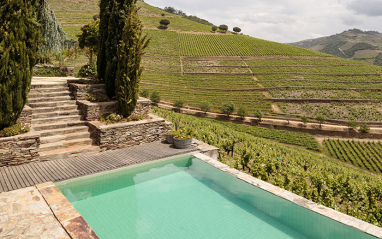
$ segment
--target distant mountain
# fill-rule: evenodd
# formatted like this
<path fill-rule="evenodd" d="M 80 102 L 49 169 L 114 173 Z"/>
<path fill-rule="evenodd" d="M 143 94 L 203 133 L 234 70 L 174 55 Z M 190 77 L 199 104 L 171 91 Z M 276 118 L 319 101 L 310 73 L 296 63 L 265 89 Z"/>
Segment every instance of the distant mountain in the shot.
<path fill-rule="evenodd" d="M 288 43 L 291 45 L 298 46 L 345 58 L 364 61 L 378 65 L 382 65 L 382 33 L 375 31 L 364 31 L 357 29 L 351 29 L 335 35 L 313 39 L 305 40 L 299 42 L 293 43 Z"/>

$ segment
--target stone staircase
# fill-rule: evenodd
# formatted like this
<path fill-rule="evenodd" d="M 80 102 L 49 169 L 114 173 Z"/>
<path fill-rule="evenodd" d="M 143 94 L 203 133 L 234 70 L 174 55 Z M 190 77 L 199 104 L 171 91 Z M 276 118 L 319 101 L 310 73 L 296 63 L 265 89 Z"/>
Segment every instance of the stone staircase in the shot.
<path fill-rule="evenodd" d="M 76 101 L 71 98 L 67 84 L 64 80 L 63 82 L 45 83 L 40 82 L 36 83 L 32 83 L 32 88 L 29 94 L 27 105 L 31 107 L 33 111 L 32 116 L 32 128 L 41 134 L 41 144 L 39 150 L 40 156 L 40 160 L 45 160 L 60 159 L 81 154 L 82 153 L 99 152 L 99 147 L 92 145 L 92 140 L 86 122 L 82 120 L 77 109 Z"/>

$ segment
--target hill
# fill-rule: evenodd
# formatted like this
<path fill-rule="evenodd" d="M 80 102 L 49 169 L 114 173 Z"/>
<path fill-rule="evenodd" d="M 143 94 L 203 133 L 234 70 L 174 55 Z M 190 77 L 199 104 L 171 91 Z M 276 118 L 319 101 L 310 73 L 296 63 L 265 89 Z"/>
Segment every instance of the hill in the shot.
<path fill-rule="evenodd" d="M 374 31 L 362 31 L 358 29 L 351 29 L 335 35 L 313 39 L 305 40 L 299 42 L 293 43 L 289 43 L 292 45 L 302 47 L 345 58 L 351 58 L 349 59 L 359 60 L 378 65 L 382 65 L 382 53 L 382 33 Z"/>

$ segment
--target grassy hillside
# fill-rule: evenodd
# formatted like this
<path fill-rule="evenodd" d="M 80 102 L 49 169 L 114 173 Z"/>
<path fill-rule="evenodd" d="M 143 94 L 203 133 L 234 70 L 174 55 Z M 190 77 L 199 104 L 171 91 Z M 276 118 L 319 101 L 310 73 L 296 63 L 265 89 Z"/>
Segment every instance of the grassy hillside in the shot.
<path fill-rule="evenodd" d="M 352 29 L 335 35 L 313 39 L 306 40 L 294 43 L 291 43 L 291 45 L 298 46 L 334 55 L 345 58 L 351 58 L 351 59 L 364 61 L 370 63 L 374 63 L 378 65 L 382 65 L 380 61 L 376 62 L 376 58 L 382 58 L 377 56 L 382 52 L 382 33 L 371 31 L 363 31 L 356 29 Z"/>

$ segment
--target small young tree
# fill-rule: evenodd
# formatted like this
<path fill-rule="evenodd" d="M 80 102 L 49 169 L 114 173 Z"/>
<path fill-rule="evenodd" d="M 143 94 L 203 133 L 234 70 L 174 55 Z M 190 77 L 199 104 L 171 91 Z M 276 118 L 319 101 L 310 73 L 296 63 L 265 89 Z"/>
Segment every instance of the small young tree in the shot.
<path fill-rule="evenodd" d="M 148 89 L 144 89 L 140 91 L 140 96 L 145 97 L 143 98 L 148 98 L 150 95 L 150 93 Z"/>
<path fill-rule="evenodd" d="M 152 92 L 152 93 L 150 97 L 150 99 L 153 105 L 158 105 L 158 104 L 160 101 L 161 100 L 160 95 L 157 91 L 156 91 Z"/>
<path fill-rule="evenodd" d="M 321 114 L 317 114 L 315 119 L 319 122 L 320 126 L 320 129 L 322 127 L 322 123 L 326 120 L 326 117 L 325 116 Z"/>
<path fill-rule="evenodd" d="M 300 118 L 304 125 L 305 125 L 309 122 L 309 118 L 308 118 L 305 116 L 301 116 L 301 118 Z"/>
<path fill-rule="evenodd" d="M 170 24 L 170 21 L 167 19 L 161 19 L 159 23 L 160 23 L 160 24 L 159 28 L 162 29 L 167 29 L 169 24 Z"/>
<path fill-rule="evenodd" d="M 358 126 L 358 123 L 355 121 L 349 121 L 348 120 L 347 125 L 350 131 L 351 130 L 356 130 Z"/>
<path fill-rule="evenodd" d="M 240 33 L 241 32 L 241 28 L 237 27 L 234 27 L 233 30 L 235 33 Z"/>
<path fill-rule="evenodd" d="M 82 27 L 81 28 L 81 34 L 77 35 L 78 39 L 79 46 L 81 49 L 85 49 L 86 53 L 87 56 L 89 60 L 89 64 L 92 65 L 93 63 L 93 55 L 98 54 L 99 44 L 99 25 L 100 21 L 98 18 L 97 20 L 93 22 Z"/>
<path fill-rule="evenodd" d="M 178 100 L 174 102 L 174 105 L 175 111 L 180 112 L 180 110 L 183 106 L 184 102 L 183 100 Z"/>
<path fill-rule="evenodd" d="M 216 31 L 218 27 L 216 26 L 212 26 L 211 30 L 212 28 L 212 32 L 216 32 Z"/>
<path fill-rule="evenodd" d="M 235 105 L 231 102 L 223 104 L 221 108 L 220 109 L 222 113 L 228 115 L 226 116 L 230 116 L 233 112 L 234 114 L 235 109 Z"/>
<path fill-rule="evenodd" d="M 220 32 L 225 33 L 227 30 L 228 32 L 228 26 L 223 24 L 224 25 L 220 25 L 219 28 Z"/>
<path fill-rule="evenodd" d="M 257 124 L 258 124 L 262 121 L 263 115 L 261 111 L 262 110 L 257 109 L 254 114 L 254 117 L 257 118 Z"/>
<path fill-rule="evenodd" d="M 31 87 L 31 80 L 34 66 L 37 60 L 39 43 L 41 43 L 41 34 L 39 25 L 36 20 L 36 17 L 30 2 L 23 0 L 4 1 L 0 6 L 0 130 L 11 125 L 15 124 L 21 113 L 27 100 L 28 93 Z"/>
<path fill-rule="evenodd" d="M 366 124 L 361 124 L 359 129 L 361 133 L 368 133 L 370 130 L 370 126 L 369 126 Z"/>
<path fill-rule="evenodd" d="M 202 101 L 199 106 L 199 107 L 203 112 L 204 110 L 205 115 L 207 112 L 207 110 L 208 112 L 211 108 L 210 104 L 206 101 Z"/>
<path fill-rule="evenodd" d="M 246 119 L 244 118 L 248 115 L 248 111 L 246 107 L 244 106 L 240 106 L 237 112 L 237 115 L 242 119 Z"/>

